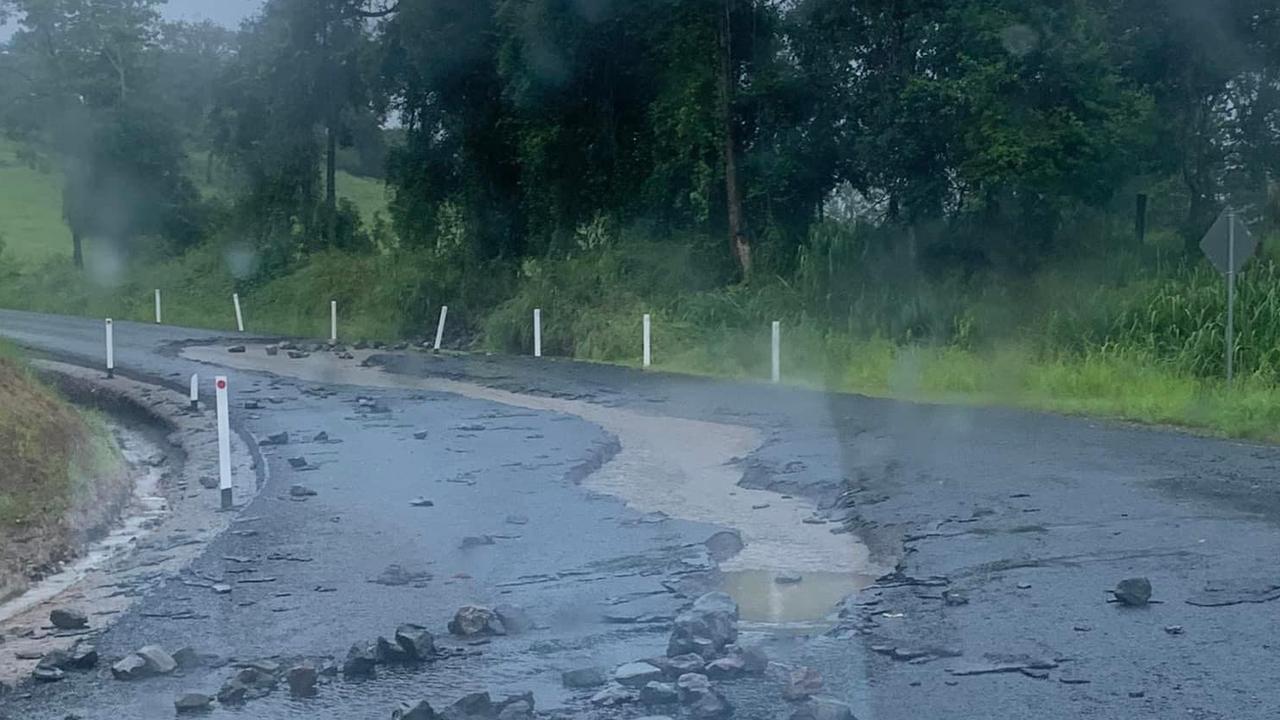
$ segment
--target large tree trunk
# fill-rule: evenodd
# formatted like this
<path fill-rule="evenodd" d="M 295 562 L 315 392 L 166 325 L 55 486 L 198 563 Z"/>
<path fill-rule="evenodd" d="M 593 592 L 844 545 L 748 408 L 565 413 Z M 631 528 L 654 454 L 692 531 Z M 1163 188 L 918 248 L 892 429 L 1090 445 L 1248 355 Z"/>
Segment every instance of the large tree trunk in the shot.
<path fill-rule="evenodd" d="M 79 232 L 72 230 L 73 254 L 73 265 L 78 269 L 83 268 L 82 238 Z"/>
<path fill-rule="evenodd" d="M 734 84 L 732 54 L 731 13 L 733 0 L 724 0 L 724 12 L 720 35 L 720 71 L 719 75 L 720 105 L 720 118 L 723 143 L 728 229 L 731 252 L 737 261 L 744 281 L 749 280 L 751 269 L 751 247 L 745 226 L 742 195 L 736 157 L 737 151 L 733 126 L 733 88 Z"/>

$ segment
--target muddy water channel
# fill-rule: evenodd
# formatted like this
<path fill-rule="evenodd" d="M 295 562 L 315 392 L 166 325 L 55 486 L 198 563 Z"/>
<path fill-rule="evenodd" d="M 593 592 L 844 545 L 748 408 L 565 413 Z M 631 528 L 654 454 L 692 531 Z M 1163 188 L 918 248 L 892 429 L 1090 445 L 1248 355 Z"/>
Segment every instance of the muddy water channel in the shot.
<path fill-rule="evenodd" d="M 445 392 L 520 408 L 574 415 L 601 427 L 618 438 L 622 451 L 581 483 L 586 489 L 620 498 L 637 511 L 737 529 L 745 542 L 743 551 L 719 565 L 726 574 L 725 589 L 739 598 L 746 619 L 764 622 L 786 622 L 821 619 L 844 596 L 866 585 L 880 570 L 870 566 L 867 549 L 850 534 L 832 534 L 830 525 L 806 524 L 816 510 L 809 500 L 740 487 L 741 472 L 729 461 L 752 454 L 764 442 L 759 430 L 745 426 L 652 415 L 575 400 L 519 394 L 454 380 L 397 375 L 359 365 L 368 353 L 357 353 L 356 360 L 343 361 L 322 353 L 298 360 L 267 356 L 260 345 L 243 354 L 228 354 L 220 347 L 188 347 L 182 354 L 190 359 L 320 383 L 378 388 L 411 389 Z M 801 575 L 802 583 L 776 582 L 779 576 Z"/>

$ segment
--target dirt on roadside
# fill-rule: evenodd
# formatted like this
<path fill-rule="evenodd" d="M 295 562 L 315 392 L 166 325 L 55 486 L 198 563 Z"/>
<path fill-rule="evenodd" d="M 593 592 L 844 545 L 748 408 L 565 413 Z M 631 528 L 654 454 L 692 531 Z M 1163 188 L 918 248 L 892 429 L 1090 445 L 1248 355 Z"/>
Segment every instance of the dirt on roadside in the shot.
<path fill-rule="evenodd" d="M 0 358 L 0 602 L 11 598 L 70 559 L 116 519 L 130 498 L 132 485 L 128 469 L 104 422 L 95 416 L 83 414 L 14 359 Z"/>

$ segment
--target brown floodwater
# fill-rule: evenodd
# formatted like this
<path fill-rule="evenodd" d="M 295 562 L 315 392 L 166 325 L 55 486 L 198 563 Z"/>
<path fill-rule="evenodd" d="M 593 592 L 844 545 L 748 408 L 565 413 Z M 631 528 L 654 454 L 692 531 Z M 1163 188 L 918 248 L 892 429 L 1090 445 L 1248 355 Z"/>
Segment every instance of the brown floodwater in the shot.
<path fill-rule="evenodd" d="M 800 582 L 778 582 L 779 572 L 752 570 L 724 573 L 723 589 L 738 602 L 742 621 L 772 624 L 805 623 L 819 622 L 830 615 L 845 597 L 870 585 L 875 579 L 870 575 L 816 572 L 800 574 Z"/>

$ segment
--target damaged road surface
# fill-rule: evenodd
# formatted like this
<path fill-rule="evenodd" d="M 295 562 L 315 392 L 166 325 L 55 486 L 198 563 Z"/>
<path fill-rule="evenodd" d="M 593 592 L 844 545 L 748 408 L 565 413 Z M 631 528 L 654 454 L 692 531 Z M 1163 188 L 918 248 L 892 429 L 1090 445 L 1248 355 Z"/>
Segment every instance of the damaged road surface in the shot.
<path fill-rule="evenodd" d="M 121 375 L 180 388 L 192 372 L 229 376 L 234 420 L 259 444 L 264 486 L 234 511 L 229 526 L 179 572 L 164 574 L 126 612 L 100 617 L 93 607 L 59 608 L 58 623 L 87 618 L 95 657 L 50 657 L 42 677 L 0 691 L 0 718 L 166 718 L 197 711 L 211 717 L 487 717 L 1000 718 L 1269 717 L 1280 700 L 1271 678 L 1280 626 L 1278 450 L 1101 422 L 1001 410 L 925 406 L 544 360 L 334 349 L 118 322 L 116 361 Z M 0 312 L 0 335 L 67 361 L 97 365 L 101 326 L 90 320 Z M 2 632 L 84 632 L 50 626 Z"/>

